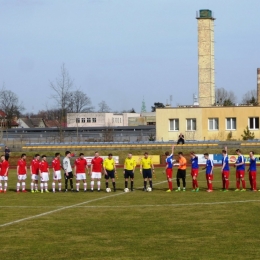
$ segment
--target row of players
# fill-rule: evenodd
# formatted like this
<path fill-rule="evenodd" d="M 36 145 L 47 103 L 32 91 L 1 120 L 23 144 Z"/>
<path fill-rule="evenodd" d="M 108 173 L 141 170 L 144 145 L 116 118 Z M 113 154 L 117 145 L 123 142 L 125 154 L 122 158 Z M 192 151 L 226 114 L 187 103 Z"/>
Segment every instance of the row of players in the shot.
<path fill-rule="evenodd" d="M 111 153 L 109 154 L 107 159 L 103 160 L 96 151 L 95 155 L 91 162 L 90 170 L 82 152 L 75 161 L 74 168 L 74 175 L 76 178 L 76 191 L 79 192 L 80 181 L 83 182 L 84 191 L 87 191 L 86 172 L 91 176 L 91 191 L 94 191 L 94 182 L 97 181 L 97 190 L 100 191 L 102 173 L 105 173 L 106 185 L 106 190 L 110 190 L 108 187 L 110 178 L 112 180 L 113 190 L 116 191 L 115 177 L 117 177 L 116 164 Z M 48 192 L 48 184 L 50 172 L 45 154 L 41 156 L 42 160 L 40 160 L 40 155 L 36 154 L 30 165 L 31 181 L 31 193 L 38 192 L 39 180 L 41 192 Z M 179 166 L 176 177 L 177 183 L 177 188 L 175 191 L 181 191 L 180 184 L 180 180 L 182 180 L 183 187 L 182 191 L 186 191 L 186 174 L 187 162 L 182 152 L 178 152 L 178 163 L 174 163 L 174 145 L 172 145 L 172 153 L 165 152 L 166 158 L 166 164 L 165 171 L 168 182 L 168 188 L 167 193 L 173 190 L 172 178 L 174 166 Z M 62 166 L 60 160 L 60 153 L 56 153 L 52 162 L 53 176 L 52 191 L 55 192 L 56 188 L 56 184 L 58 184 L 58 191 L 62 191 L 61 174 L 61 170 L 64 169 L 65 189 L 66 193 L 68 190 L 68 182 L 70 182 L 70 187 L 73 191 L 73 171 L 70 160 L 71 155 L 70 151 L 66 151 Z M 152 178 L 154 171 L 154 166 L 152 160 L 146 152 L 140 162 L 140 173 L 143 174 L 144 184 L 143 191 L 152 190 Z M 236 152 L 238 156 L 237 160 L 234 165 L 236 168 L 236 190 L 234 191 L 246 191 L 245 176 L 245 159 L 239 148 Z M 124 163 L 125 190 L 128 190 L 128 182 L 130 178 L 131 183 L 130 190 L 133 191 L 134 177 L 134 173 L 136 166 L 136 161 L 132 158 L 132 154 L 129 153 Z M 22 185 L 22 192 L 26 192 L 26 185 L 25 181 L 27 176 L 26 154 L 22 154 L 17 166 L 17 193 Z M 222 174 L 223 187 L 222 191 L 229 191 L 229 160 L 227 152 L 227 146 L 222 152 L 223 157 L 221 170 Z M 8 173 L 9 163 L 2 154 L 0 166 L 0 193 L 7 191 Z M 198 177 L 199 169 L 198 158 L 193 151 L 191 154 L 191 171 L 193 191 L 199 192 Z M 251 191 L 257 191 L 256 186 L 256 159 L 252 150 L 249 155 L 250 157 L 249 170 L 248 168 Z M 205 152 L 206 166 L 202 169 L 206 169 L 206 178 L 208 187 L 207 192 L 212 192 L 213 171 L 214 167 L 213 161 L 209 158 L 209 154 Z M 240 184 L 242 181 L 242 189 L 240 190 Z M 146 187 L 149 180 L 149 188 Z"/>

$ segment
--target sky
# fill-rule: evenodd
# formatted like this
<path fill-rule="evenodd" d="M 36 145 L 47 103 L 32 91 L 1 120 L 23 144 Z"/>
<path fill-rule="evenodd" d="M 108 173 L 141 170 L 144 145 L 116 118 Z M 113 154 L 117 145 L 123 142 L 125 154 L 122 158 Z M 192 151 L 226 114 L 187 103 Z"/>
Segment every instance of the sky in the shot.
<path fill-rule="evenodd" d="M 74 90 L 79 89 L 88 95 L 96 109 L 103 99 L 114 112 L 133 108 L 140 113 L 143 99 L 148 113 L 154 102 L 168 103 L 172 94 L 172 106 L 192 104 L 194 94 L 198 94 L 198 64 L 196 11 L 203 9 L 212 9 L 215 19 L 215 67 L 216 87 L 234 91 L 239 102 L 248 90 L 256 89 L 257 69 L 260 65 L 260 18 L 259 14 L 260 6 L 259 0 L 150 0 L 0 0 L 0 85 L 16 93 L 28 113 L 57 106 L 52 98 L 53 92 L 49 84 L 60 77 L 60 70 L 63 62 L 73 81 Z"/>

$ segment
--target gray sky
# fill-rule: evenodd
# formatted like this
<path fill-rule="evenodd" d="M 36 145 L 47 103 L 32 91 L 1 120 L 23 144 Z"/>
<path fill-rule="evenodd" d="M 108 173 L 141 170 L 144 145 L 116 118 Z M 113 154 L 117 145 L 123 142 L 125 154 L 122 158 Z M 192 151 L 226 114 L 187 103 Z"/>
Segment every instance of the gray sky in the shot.
<path fill-rule="evenodd" d="M 215 28 L 216 87 L 222 87 L 235 92 L 239 100 L 246 91 L 256 88 L 256 70 L 260 65 L 260 0 L 255 0 L 177 0 L 0 0 L 0 31 L 1 35 L 0 48 L 0 83 L 5 83 L 5 87 L 17 93 L 24 104 L 26 111 L 45 109 L 47 104 L 50 108 L 56 103 L 50 99 L 52 93 L 48 81 L 54 81 L 60 74 L 60 68 L 63 62 L 74 80 L 75 89 L 79 88 L 88 94 L 96 108 L 98 103 L 104 99 L 113 110 L 120 110 L 133 108 L 140 113 L 142 99 L 144 95 L 147 111 L 155 101 L 165 103 L 171 94 L 173 98 L 172 105 L 192 103 L 192 94 L 197 92 L 198 85 L 197 28 L 196 12 L 200 9 L 211 9 L 216 17 Z"/>

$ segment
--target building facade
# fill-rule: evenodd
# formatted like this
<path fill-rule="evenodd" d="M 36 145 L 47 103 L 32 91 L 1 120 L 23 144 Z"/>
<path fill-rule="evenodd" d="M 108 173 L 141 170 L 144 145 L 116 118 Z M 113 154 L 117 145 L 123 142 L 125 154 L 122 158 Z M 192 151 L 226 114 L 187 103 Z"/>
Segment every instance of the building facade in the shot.
<path fill-rule="evenodd" d="M 234 107 L 204 107 L 168 108 L 156 109 L 156 140 L 159 141 L 163 140 L 164 141 L 177 140 L 180 132 L 184 134 L 186 140 L 219 140 L 223 141 L 229 139 L 238 140 L 242 140 L 241 136 L 248 125 L 249 130 L 255 135 L 255 139 L 260 139 L 260 130 L 259 126 L 260 106 L 236 106 Z"/>
<path fill-rule="evenodd" d="M 128 122 L 129 118 L 140 117 L 140 113 L 104 113 L 95 112 L 91 113 L 68 113 L 67 116 L 67 127 L 107 127 L 124 126 L 128 126 Z"/>

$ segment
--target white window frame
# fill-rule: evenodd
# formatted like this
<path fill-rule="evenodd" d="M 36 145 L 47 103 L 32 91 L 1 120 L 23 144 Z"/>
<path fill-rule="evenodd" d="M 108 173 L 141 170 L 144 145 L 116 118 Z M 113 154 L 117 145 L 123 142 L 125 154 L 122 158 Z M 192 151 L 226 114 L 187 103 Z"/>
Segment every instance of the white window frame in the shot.
<path fill-rule="evenodd" d="M 226 119 L 226 130 L 233 131 L 237 130 L 237 121 L 236 117 L 229 117 L 227 118 Z M 231 127 L 229 129 L 228 126 L 228 120 L 231 120 L 231 124 L 230 122 Z M 235 121 L 235 127 L 234 129 L 233 125 Z"/>
<path fill-rule="evenodd" d="M 169 119 L 169 131 L 179 131 L 179 119 L 177 118 L 173 118 Z M 173 129 L 171 129 L 171 119 L 173 122 Z M 176 123 L 178 122 L 178 127 L 176 127 Z"/>
<path fill-rule="evenodd" d="M 249 130 L 259 130 L 259 126 L 260 120 L 259 122 L 259 117 L 249 117 L 248 120 L 248 126 Z M 250 119 L 253 119 L 253 128 L 250 128 Z M 258 119 L 258 127 L 256 127 L 256 119 Z"/>
<path fill-rule="evenodd" d="M 186 118 L 186 131 L 196 131 L 197 129 L 197 122 L 196 118 Z M 188 129 L 188 123 L 189 119 L 191 122 L 191 129 Z M 194 122 L 192 121 L 195 121 L 195 128 L 194 126 Z"/>
<path fill-rule="evenodd" d="M 76 123 L 80 123 L 80 118 L 76 118 Z"/>
<path fill-rule="evenodd" d="M 92 118 L 92 123 L 96 123 L 96 118 Z"/>
<path fill-rule="evenodd" d="M 91 123 L 91 118 L 87 118 L 87 123 Z"/>
<path fill-rule="evenodd" d="M 81 118 L 81 123 L 85 123 L 86 121 L 86 119 L 85 118 Z"/>
<path fill-rule="evenodd" d="M 213 131 L 219 130 L 219 119 L 217 118 L 208 118 L 208 130 Z M 214 128 L 210 129 L 210 120 L 212 120 L 212 123 L 213 127 Z M 216 121 L 217 123 L 217 128 L 216 125 Z"/>

